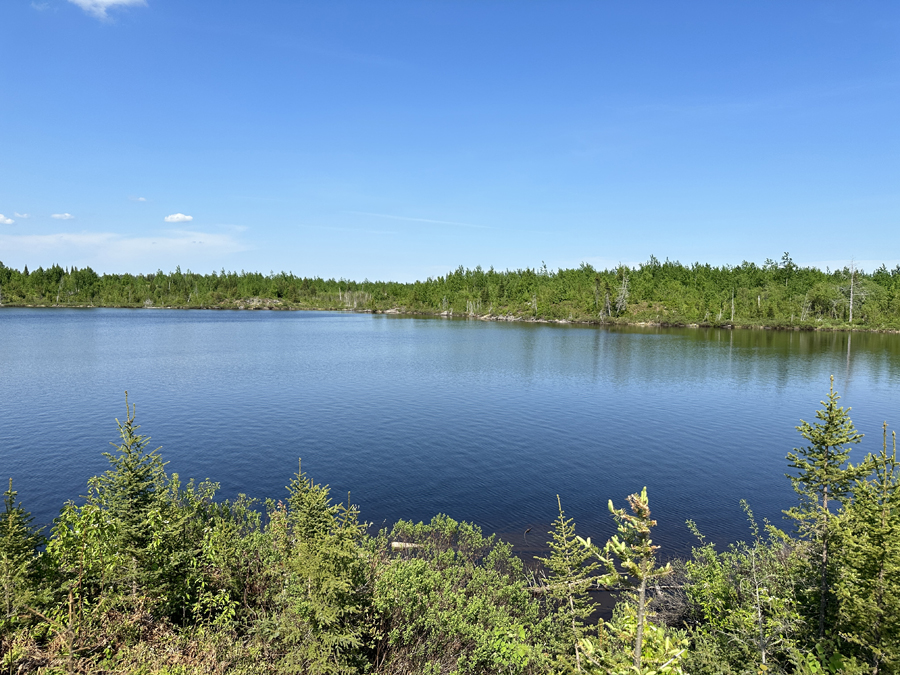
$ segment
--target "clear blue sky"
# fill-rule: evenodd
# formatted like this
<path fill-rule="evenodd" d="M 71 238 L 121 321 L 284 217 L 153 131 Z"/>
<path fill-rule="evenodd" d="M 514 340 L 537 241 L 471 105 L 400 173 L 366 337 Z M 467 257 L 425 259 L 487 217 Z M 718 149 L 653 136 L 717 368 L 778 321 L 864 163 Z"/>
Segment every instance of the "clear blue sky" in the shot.
<path fill-rule="evenodd" d="M 900 4 L 893 2 L 473 2 L 350 2 L 151 0 L 2 0 L 0 12 L 0 259 L 9 266 L 88 265 L 104 272 L 241 269 L 352 278 L 413 280 L 463 265 L 505 268 L 637 263 L 650 257 L 732 264 L 790 253 L 798 264 L 837 265 L 854 258 L 865 266 L 900 263 Z"/>

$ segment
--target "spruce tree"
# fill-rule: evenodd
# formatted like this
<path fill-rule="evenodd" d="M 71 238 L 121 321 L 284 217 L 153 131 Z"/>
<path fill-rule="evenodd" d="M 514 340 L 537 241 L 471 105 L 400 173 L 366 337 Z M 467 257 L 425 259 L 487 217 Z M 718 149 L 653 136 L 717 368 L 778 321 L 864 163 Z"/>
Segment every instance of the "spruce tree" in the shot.
<path fill-rule="evenodd" d="M 894 673 L 900 669 L 900 545 L 900 469 L 897 462 L 895 434 L 891 453 L 887 448 L 887 427 L 885 423 L 883 449 L 878 455 L 870 456 L 867 463 L 873 468 L 871 480 L 860 480 L 855 487 L 852 502 L 846 507 L 841 519 L 843 544 L 840 557 L 840 572 L 836 592 L 839 600 L 838 627 L 840 636 L 860 650 L 876 675 L 882 672 Z"/>
<path fill-rule="evenodd" d="M 851 445 L 859 443 L 862 437 L 856 430 L 848 414 L 850 409 L 838 406 L 839 396 L 834 390 L 834 379 L 832 375 L 830 392 L 826 401 L 820 402 L 824 407 L 815 413 L 819 422 L 810 423 L 802 420 L 797 429 L 810 444 L 786 455 L 790 466 L 797 474 L 786 474 L 799 498 L 799 505 L 784 512 L 796 521 L 801 534 L 810 539 L 816 546 L 817 560 L 814 564 L 818 581 L 818 639 L 825 639 L 827 613 L 832 602 L 830 577 L 833 565 L 830 555 L 833 536 L 832 507 L 846 503 L 855 481 L 865 475 L 866 469 L 849 465 L 848 460 Z"/>
<path fill-rule="evenodd" d="M 287 566 L 289 573 L 279 619 L 282 645 L 287 652 L 279 667 L 279 672 L 312 674 L 346 674 L 358 672 L 362 662 L 365 631 L 364 616 L 366 611 L 368 594 L 365 560 L 360 545 L 365 536 L 366 524 L 359 521 L 359 510 L 348 501 L 346 505 L 332 503 L 329 488 L 316 483 L 298 468 L 298 472 L 288 487 L 289 492 L 287 520 L 290 536 Z"/>
<path fill-rule="evenodd" d="M 88 501 L 80 510 L 82 518 L 88 515 L 87 508 L 98 508 L 102 515 L 101 520 L 108 524 L 106 539 L 96 541 L 97 555 L 103 550 L 112 549 L 121 561 L 112 571 L 108 581 L 135 596 L 139 592 L 158 601 L 156 611 L 161 611 L 175 618 L 185 612 L 183 605 L 190 593 L 185 587 L 188 571 L 196 555 L 198 533 L 194 527 L 193 537 L 187 537 L 188 521 L 192 515 L 187 493 L 182 490 L 176 475 L 168 476 L 159 449 L 149 450 L 150 437 L 139 433 L 140 426 L 135 423 L 135 407 L 129 405 L 126 391 L 126 416 L 124 421 L 116 420 L 120 437 L 119 444 L 111 443 L 117 451 L 105 453 L 111 468 L 103 474 L 90 480 Z"/>
<path fill-rule="evenodd" d="M 5 630 L 16 624 L 18 615 L 23 611 L 31 593 L 36 574 L 35 563 L 38 548 L 43 545 L 44 539 L 40 532 L 32 527 L 33 518 L 16 499 L 18 493 L 12 487 L 12 480 L 10 477 L 8 489 L 4 493 L 4 508 L 0 515 L 0 579 L 3 607 L 3 615 L 0 621 L 0 629 Z"/>
<path fill-rule="evenodd" d="M 557 494 L 559 514 L 553 525 L 552 540 L 548 543 L 551 553 L 549 558 L 538 558 L 548 569 L 547 594 L 557 605 L 554 620 L 558 629 L 565 637 L 566 647 L 574 644 L 576 668 L 579 672 L 582 666 L 579 644 L 583 638 L 585 622 L 594 610 L 595 604 L 588 594 L 588 590 L 595 581 L 594 572 L 599 567 L 596 562 L 592 562 L 593 552 L 579 541 L 575 533 L 574 521 L 566 517 L 561 505 L 561 500 Z"/>
<path fill-rule="evenodd" d="M 126 417 L 124 423 L 116 420 L 121 441 L 116 447 L 117 453 L 103 453 L 112 467 L 101 476 L 91 480 L 91 485 L 96 488 L 96 501 L 117 522 L 121 549 L 140 563 L 152 537 L 151 512 L 160 510 L 165 505 L 168 480 L 159 450 L 147 451 L 150 437 L 136 433 L 141 427 L 135 423 L 135 409 L 133 405 L 129 408 L 126 391 Z"/>

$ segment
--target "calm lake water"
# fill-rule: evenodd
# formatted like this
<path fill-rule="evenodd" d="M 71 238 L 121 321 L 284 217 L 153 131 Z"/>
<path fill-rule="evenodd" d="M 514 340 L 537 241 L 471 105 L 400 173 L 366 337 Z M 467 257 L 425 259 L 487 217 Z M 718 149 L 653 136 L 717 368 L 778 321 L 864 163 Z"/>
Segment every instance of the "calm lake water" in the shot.
<path fill-rule="evenodd" d="M 852 456 L 880 448 L 882 420 L 900 425 L 900 335 L 685 329 L 613 329 L 312 312 L 18 309 L 0 308 L 0 477 L 12 476 L 25 506 L 43 523 L 51 521 L 65 500 L 85 493 L 85 480 L 107 468 L 102 454 L 117 437 L 114 418 L 124 416 L 124 390 L 137 406 L 137 420 L 181 478 L 210 478 L 221 483 L 221 496 L 282 497 L 302 455 L 304 469 L 341 499 L 350 490 L 365 519 L 379 525 L 401 518 L 424 520 L 439 512 L 476 523 L 528 549 L 540 542 L 555 515 L 557 493 L 583 535 L 603 539 L 613 531 L 606 500 L 624 507 L 626 495 L 646 485 L 664 553 L 685 554 L 693 541 L 684 521 L 692 518 L 712 540 L 724 543 L 748 536 L 739 500 L 747 498 L 757 515 L 782 524 L 781 510 L 794 504 L 783 457 L 803 440 L 793 427 L 814 415 L 832 374 L 856 425 L 867 436 Z"/>

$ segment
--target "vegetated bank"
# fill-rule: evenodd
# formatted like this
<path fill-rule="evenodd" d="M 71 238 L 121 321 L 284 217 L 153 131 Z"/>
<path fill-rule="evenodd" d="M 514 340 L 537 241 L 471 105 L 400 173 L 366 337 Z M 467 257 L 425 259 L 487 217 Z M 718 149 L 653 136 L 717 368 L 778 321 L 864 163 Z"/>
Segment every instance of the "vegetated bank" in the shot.
<path fill-rule="evenodd" d="M 851 266 L 838 270 L 798 267 L 786 252 L 779 262 L 767 259 L 761 266 L 748 261 L 735 266 L 688 265 L 652 258 L 641 266 L 599 270 L 583 263 L 579 268 L 551 271 L 546 268 L 505 271 L 460 268 L 445 275 L 412 283 L 357 281 L 301 277 L 288 273 L 270 274 L 226 272 L 203 274 L 188 272 L 99 275 L 89 268 L 12 269 L 0 264 L 0 302 L 8 306 L 71 306 L 354 310 L 534 321 L 830 329 L 900 330 L 900 265 L 889 271 L 884 265 L 871 273 Z"/>
<path fill-rule="evenodd" d="M 860 438 L 833 388 L 812 423 L 800 423 L 803 446 L 787 454 L 787 469 L 799 501 L 788 513 L 797 527 L 789 533 L 755 521 L 746 503 L 750 538 L 721 552 L 699 534 L 691 559 L 660 565 L 651 538 L 653 521 L 646 489 L 629 496 L 627 509 L 608 504 L 619 533 L 602 545 L 581 537 L 560 503 L 542 573 L 529 573 L 508 544 L 483 534 L 477 526 L 438 515 L 429 524 L 401 521 L 371 537 L 356 505 L 333 503 L 327 490 L 298 469 L 283 501 L 215 500 L 216 483 L 182 483 L 139 431 L 132 407 L 119 427 L 121 442 L 108 454 L 109 471 L 90 480 L 85 501 L 65 503 L 48 536 L 35 530 L 10 481 L 0 518 L 0 669 L 12 673 L 434 673 L 639 673 L 874 673 L 900 673 L 900 502 L 896 448 L 885 430 L 883 449 L 854 465 L 848 462 L 850 449 Z M 623 593 L 610 621 L 593 622 L 590 588 L 611 587 Z"/>

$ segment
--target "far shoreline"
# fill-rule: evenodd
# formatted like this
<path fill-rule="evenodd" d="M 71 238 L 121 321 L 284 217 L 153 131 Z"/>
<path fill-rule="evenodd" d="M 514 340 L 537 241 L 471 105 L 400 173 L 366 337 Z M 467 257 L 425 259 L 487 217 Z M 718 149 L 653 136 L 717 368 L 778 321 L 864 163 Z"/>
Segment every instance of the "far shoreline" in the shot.
<path fill-rule="evenodd" d="M 846 332 L 896 334 L 900 333 L 900 329 L 884 327 L 880 328 L 846 324 L 842 325 L 786 324 L 751 324 L 735 322 L 714 322 L 642 321 L 567 319 L 558 319 L 510 314 L 454 314 L 451 310 L 440 312 L 428 312 L 417 310 L 407 310 L 397 307 L 385 309 L 335 307 L 309 307 L 288 305 L 277 299 L 251 298 L 234 302 L 232 306 L 220 305 L 112 305 L 0 303 L 0 310 L 8 308 L 49 309 L 111 309 L 156 310 L 233 311 L 303 311 L 402 316 L 412 318 L 432 318 L 450 320 L 474 320 L 478 321 L 604 327 L 680 328 L 730 330 L 763 330 L 809 332 Z"/>

